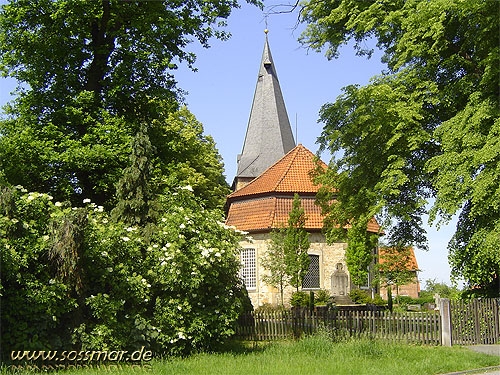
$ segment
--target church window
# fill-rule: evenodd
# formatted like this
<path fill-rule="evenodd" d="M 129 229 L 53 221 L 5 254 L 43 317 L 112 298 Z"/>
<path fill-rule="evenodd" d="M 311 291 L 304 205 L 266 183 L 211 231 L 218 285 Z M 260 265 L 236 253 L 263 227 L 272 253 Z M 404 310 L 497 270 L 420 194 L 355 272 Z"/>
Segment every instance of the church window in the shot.
<path fill-rule="evenodd" d="M 251 248 L 247 248 L 242 250 L 241 255 L 241 260 L 243 266 L 241 270 L 241 276 L 245 284 L 246 288 L 251 289 L 256 287 L 256 254 L 255 249 Z"/>
<path fill-rule="evenodd" d="M 309 254 L 310 262 L 308 271 L 303 280 L 302 287 L 304 289 L 320 289 L 320 268 L 319 255 L 313 255 Z"/>

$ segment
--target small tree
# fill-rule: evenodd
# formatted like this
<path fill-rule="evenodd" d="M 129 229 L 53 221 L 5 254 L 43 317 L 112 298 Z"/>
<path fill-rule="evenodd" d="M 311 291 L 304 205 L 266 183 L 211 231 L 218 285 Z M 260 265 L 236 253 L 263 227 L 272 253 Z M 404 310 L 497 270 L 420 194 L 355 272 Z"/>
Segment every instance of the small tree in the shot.
<path fill-rule="evenodd" d="M 290 277 L 290 285 L 294 287 L 298 291 L 308 270 L 310 262 L 308 251 L 309 247 L 310 247 L 309 236 L 305 229 L 305 224 L 306 218 L 304 209 L 301 206 L 300 196 L 296 193 L 294 196 L 292 209 L 289 215 L 288 226 L 285 230 L 284 245 L 287 273 Z"/>
<path fill-rule="evenodd" d="M 269 271 L 269 274 L 263 277 L 263 281 L 272 286 L 279 289 L 280 295 L 281 305 L 284 306 L 284 290 L 290 283 L 290 277 L 287 272 L 287 268 L 284 243 L 285 245 L 286 228 L 279 228 L 271 232 L 271 241 L 268 250 L 262 260 L 262 264 L 263 268 Z"/>
<path fill-rule="evenodd" d="M 388 304 L 388 308 L 392 313 L 393 309 L 393 302 L 392 293 L 392 289 L 391 285 L 388 285 L 387 288 L 387 297 L 388 301 L 387 306 Z"/>
<path fill-rule="evenodd" d="M 419 270 L 412 266 L 411 248 L 407 247 L 388 247 L 383 250 L 379 257 L 379 263 L 378 267 L 380 272 L 380 279 L 386 286 L 390 287 L 394 285 L 396 289 L 396 299 L 399 304 L 399 287 L 413 281 L 415 278 L 415 272 Z"/>
<path fill-rule="evenodd" d="M 263 268 L 269 271 L 269 275 L 263 277 L 264 282 L 280 290 L 281 304 L 284 305 L 284 289 L 289 285 L 293 286 L 298 291 L 309 268 L 310 260 L 308 255 L 309 243 L 308 234 L 305 230 L 305 211 L 301 206 L 300 197 L 296 193 L 293 202 L 292 209 L 289 214 L 288 226 L 273 230 L 271 233 L 271 240 L 269 248 L 262 261 Z"/>

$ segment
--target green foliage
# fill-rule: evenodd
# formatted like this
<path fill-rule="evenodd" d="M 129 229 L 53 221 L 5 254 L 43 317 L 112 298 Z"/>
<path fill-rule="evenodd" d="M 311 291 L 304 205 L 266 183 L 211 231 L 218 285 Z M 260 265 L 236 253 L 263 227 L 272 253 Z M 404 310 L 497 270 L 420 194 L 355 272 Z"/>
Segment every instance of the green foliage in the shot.
<path fill-rule="evenodd" d="M 422 345 L 409 345 L 405 343 L 376 340 L 366 338 L 336 341 L 327 333 L 322 332 L 297 341 L 273 342 L 255 346 L 251 349 L 248 348 L 242 353 L 234 349 L 228 352 L 212 354 L 200 353 L 187 358 L 174 358 L 168 361 L 154 362 L 150 373 L 180 375 L 188 373 L 193 375 L 213 373 L 216 367 L 219 374 L 252 373 L 274 375 L 283 374 L 298 375 L 307 374 L 363 374 L 384 375 L 390 373 L 403 375 L 447 373 L 498 365 L 498 358 L 475 352 L 469 349 L 457 346 L 451 347 L 433 347 Z M 81 374 L 81 372 L 71 372 L 71 374 Z"/>
<path fill-rule="evenodd" d="M 124 170 L 123 174 L 117 184 L 117 205 L 112 212 L 113 217 L 130 225 L 137 225 L 142 226 L 146 225 L 148 221 L 154 220 L 155 214 L 152 205 L 154 196 L 151 185 L 151 177 L 152 169 L 151 160 L 154 151 L 148 136 L 146 127 L 142 126 L 135 136 L 132 145 L 132 152 L 130 156 L 130 166 Z"/>
<path fill-rule="evenodd" d="M 359 289 L 354 289 L 349 292 L 349 296 L 353 302 L 361 304 L 365 304 L 369 302 L 371 298 L 367 292 L 363 290 Z"/>
<path fill-rule="evenodd" d="M 429 299 L 425 302 L 434 302 L 434 295 L 437 294 L 442 298 L 447 298 L 453 300 L 455 300 L 459 298 L 461 291 L 455 286 L 450 286 L 445 283 L 440 283 L 433 279 L 427 279 L 425 282 L 425 288 L 420 292 L 419 297 L 423 299 Z"/>
<path fill-rule="evenodd" d="M 295 287 L 297 292 L 302 285 L 303 280 L 308 270 L 310 261 L 308 251 L 310 246 L 309 239 L 309 235 L 305 229 L 305 212 L 302 207 L 299 195 L 295 194 L 291 210 L 289 214 L 288 226 L 276 229 L 271 232 L 271 239 L 268 250 L 262 261 L 262 266 L 270 273 L 262 278 L 264 281 L 280 290 L 281 302 L 283 306 L 283 292 L 285 287 L 289 285 Z"/>
<path fill-rule="evenodd" d="M 239 277 L 238 246 L 239 234 L 225 227 L 221 211 L 205 209 L 188 185 L 159 197 L 162 213 L 154 224 L 155 229 L 147 242 L 143 234 L 144 228 L 113 220 L 104 208 L 85 199 L 84 207 L 72 207 L 66 203 L 56 202 L 47 194 L 29 193 L 22 187 L 12 188 L 2 187 L 0 214 L 0 248 L 2 261 L 1 300 L 2 304 L 1 347 L 6 350 L 63 349 L 135 349 L 144 345 L 157 354 L 183 354 L 196 350 L 211 349 L 233 334 L 233 325 L 242 309 L 242 286 Z"/>
<path fill-rule="evenodd" d="M 331 298 L 332 298 L 329 291 L 325 289 L 320 289 L 316 291 L 315 292 L 315 304 L 318 305 L 325 305 L 331 302 Z"/>
<path fill-rule="evenodd" d="M 371 234 L 366 231 L 366 225 L 355 225 L 347 231 L 347 239 L 348 245 L 346 251 L 346 261 L 353 283 L 357 285 L 366 285 L 368 280 L 369 269 L 374 259 L 373 253 L 378 241 L 378 235 Z"/>
<path fill-rule="evenodd" d="M 297 375 L 308 373 L 316 374 L 331 373 L 333 368 L 337 374 L 361 374 L 384 375 L 388 373 L 403 375 L 450 373 L 498 365 L 498 357 L 479 353 L 460 346 L 446 347 L 438 346 L 416 345 L 365 338 L 347 339 L 340 339 L 327 330 L 323 330 L 318 333 L 295 341 L 245 343 L 233 342 L 221 353 L 197 353 L 187 357 L 151 361 L 142 369 L 138 366 L 130 367 L 121 363 L 116 366 L 102 366 L 101 369 L 110 374 L 143 374 L 202 375 L 214 373 L 215 368 L 219 374 L 252 373 L 274 375 L 284 374 Z M 64 373 L 70 375 L 88 375 L 96 372 L 95 368 L 88 369 L 67 369 Z M 2 375 L 10 374 L 14 371 L 3 367 L 0 371 Z"/>
<path fill-rule="evenodd" d="M 165 111 L 162 118 L 152 121 L 152 129 L 149 136 L 158 158 L 154 163 L 157 174 L 152 176 L 160 181 L 161 188 L 173 189 L 177 186 L 191 186 L 196 196 L 201 197 L 206 208 L 222 208 L 225 203 L 226 196 L 230 191 L 223 174 L 224 169 L 222 159 L 216 148 L 215 142 L 211 136 L 203 134 L 203 126 L 186 107 L 181 107 L 178 111 L 170 112 Z"/>
<path fill-rule="evenodd" d="M 396 296 L 399 304 L 399 286 L 407 284 L 416 280 L 416 273 L 417 269 L 413 269 L 413 262 L 411 248 L 407 247 L 385 247 L 379 250 L 379 261 L 377 265 L 379 277 L 381 284 L 386 286 L 393 285 L 396 287 Z"/>
<path fill-rule="evenodd" d="M 307 307 L 309 304 L 309 293 L 308 293 L 304 291 L 295 291 L 294 293 L 293 291 L 290 301 L 290 305 L 293 307 Z"/>
<path fill-rule="evenodd" d="M 383 300 L 379 295 L 375 295 L 375 298 L 371 298 L 370 294 L 367 291 L 359 289 L 354 289 L 350 291 L 349 296 L 353 302 L 357 303 L 358 304 L 374 304 L 380 306 L 386 305 L 386 301 Z"/>
<path fill-rule="evenodd" d="M 290 285 L 291 276 L 288 273 L 288 269 L 286 261 L 285 246 L 286 228 L 281 228 L 271 231 L 271 237 L 267 251 L 261 261 L 262 267 L 270 273 L 265 275 L 262 278 L 265 283 L 277 288 L 280 292 L 281 306 L 284 306 L 284 290 L 286 286 Z"/>
<path fill-rule="evenodd" d="M 416 246 L 426 249 L 427 243 L 422 221 L 423 214 L 429 213 L 432 221 L 447 222 L 454 213 L 460 215 L 455 235 L 449 244 L 450 260 L 453 276 L 466 279 L 470 286 L 488 286 L 499 291 L 500 259 L 497 240 L 500 232 L 499 176 L 500 148 L 499 143 L 500 109 L 500 50 L 498 36 L 499 6 L 493 1 L 450 2 L 446 0 L 361 2 L 352 0 L 321 2 L 311 0 L 304 4 L 301 19 L 309 25 L 300 38 L 304 44 L 318 51 L 325 48 L 328 59 L 338 56 L 342 45 L 353 40 L 358 54 L 370 56 L 372 52 L 364 41 L 375 38 L 388 69 L 364 87 L 348 86 L 334 104 L 324 104 L 319 119 L 326 124 L 319 140 L 322 148 L 334 155 L 329 170 L 321 179 L 325 188 L 322 194 L 332 233 L 350 225 L 362 227 L 369 218 L 376 216 L 386 228 L 388 246 Z M 426 205 L 429 198 L 434 198 L 434 206 L 428 213 Z"/>
<path fill-rule="evenodd" d="M 388 302 L 387 300 L 388 308 L 392 313 L 393 309 L 393 300 L 392 291 L 392 287 L 389 285 L 387 289 L 387 294 Z"/>
<path fill-rule="evenodd" d="M 221 209 L 229 189 L 223 175 L 223 165 L 212 138 L 203 134 L 203 127 L 185 107 L 181 107 L 182 96 L 172 73 L 180 62 L 193 67 L 195 56 L 187 50 L 188 43 L 196 39 L 206 48 L 211 37 L 226 39 L 225 21 L 238 3 L 234 1 L 165 1 L 133 2 L 110 0 L 85 3 L 64 0 L 12 1 L 2 6 L 0 17 L 0 72 L 19 81 L 16 99 L 7 107 L 5 119 L 0 121 L 0 247 L 2 262 L 1 294 L 2 298 L 1 350 L 135 348 L 146 345 L 158 354 L 181 354 L 200 349 L 209 349 L 232 334 L 232 325 L 241 309 L 242 289 L 238 276 L 237 247 L 239 234 L 224 227 Z"/>
<path fill-rule="evenodd" d="M 0 15 L 0 71 L 21 83 L 16 98 L 7 109 L 8 118 L 0 123 L 0 169 L 9 183 L 22 185 L 31 191 L 47 192 L 60 201 L 70 200 L 74 206 L 86 197 L 108 209 L 114 208 L 115 188 L 124 170 L 134 163 L 129 158 L 136 133 L 144 133 L 144 123 L 156 155 L 148 160 L 153 168 L 150 172 L 156 181 L 150 188 L 155 193 L 164 188 L 163 176 L 170 176 L 171 187 L 183 183 L 191 185 L 200 196 L 205 195 L 209 207 L 222 206 L 228 187 L 221 173 L 222 163 L 212 139 L 201 135 L 203 129 L 185 109 L 177 114 L 183 93 L 177 88 L 173 73 L 180 62 L 193 67 L 195 55 L 187 50 L 189 43 L 196 39 L 206 48 L 211 37 L 226 39 L 229 35 L 224 29 L 225 21 L 238 3 L 232 0 L 207 3 L 203 1 L 155 2 L 129 2 L 109 0 L 83 5 L 77 2 L 59 0 L 33 2 L 13 1 L 3 6 Z"/>
<path fill-rule="evenodd" d="M 298 291 L 309 268 L 310 260 L 308 253 L 308 250 L 310 246 L 309 239 L 309 235 L 305 229 L 305 222 L 306 218 L 304 209 L 301 207 L 301 203 L 299 195 L 295 193 L 292 208 L 289 215 L 288 225 L 285 230 L 284 244 L 285 254 L 286 271 L 290 278 L 290 285 L 294 287 Z"/>

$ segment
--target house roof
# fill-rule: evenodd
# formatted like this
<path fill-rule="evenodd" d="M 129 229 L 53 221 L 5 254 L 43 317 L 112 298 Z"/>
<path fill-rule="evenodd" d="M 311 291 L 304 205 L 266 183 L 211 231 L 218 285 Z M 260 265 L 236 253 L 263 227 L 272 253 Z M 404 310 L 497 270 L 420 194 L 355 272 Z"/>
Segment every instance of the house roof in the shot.
<path fill-rule="evenodd" d="M 264 49 L 258 75 L 253 101 L 242 152 L 238 157 L 238 164 L 236 178 L 254 178 L 258 176 L 295 146 L 292 130 L 289 121 L 274 62 L 271 53 L 266 32 Z"/>
<path fill-rule="evenodd" d="M 272 193 L 309 193 L 315 195 L 318 191 L 319 185 L 314 184 L 311 175 L 318 166 L 326 170 L 326 164 L 320 160 L 310 151 L 302 145 L 299 144 L 247 185 L 229 195 L 227 200 L 231 201 L 237 198 L 255 196 Z"/>
<path fill-rule="evenodd" d="M 383 265 L 386 264 L 389 268 L 393 268 L 400 267 L 405 269 L 409 271 L 418 271 L 419 269 L 415 254 L 413 247 L 398 248 L 394 247 L 379 247 L 379 264 Z"/>

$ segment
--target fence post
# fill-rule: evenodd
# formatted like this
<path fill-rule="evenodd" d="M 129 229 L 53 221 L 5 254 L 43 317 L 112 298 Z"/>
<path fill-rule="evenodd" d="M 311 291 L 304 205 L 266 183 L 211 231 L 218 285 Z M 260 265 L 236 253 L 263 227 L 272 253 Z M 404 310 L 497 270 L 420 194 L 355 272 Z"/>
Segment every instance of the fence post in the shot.
<path fill-rule="evenodd" d="M 439 301 L 439 307 L 441 323 L 441 345 L 446 346 L 452 346 L 452 342 L 451 319 L 451 315 L 450 300 L 442 297 Z"/>

